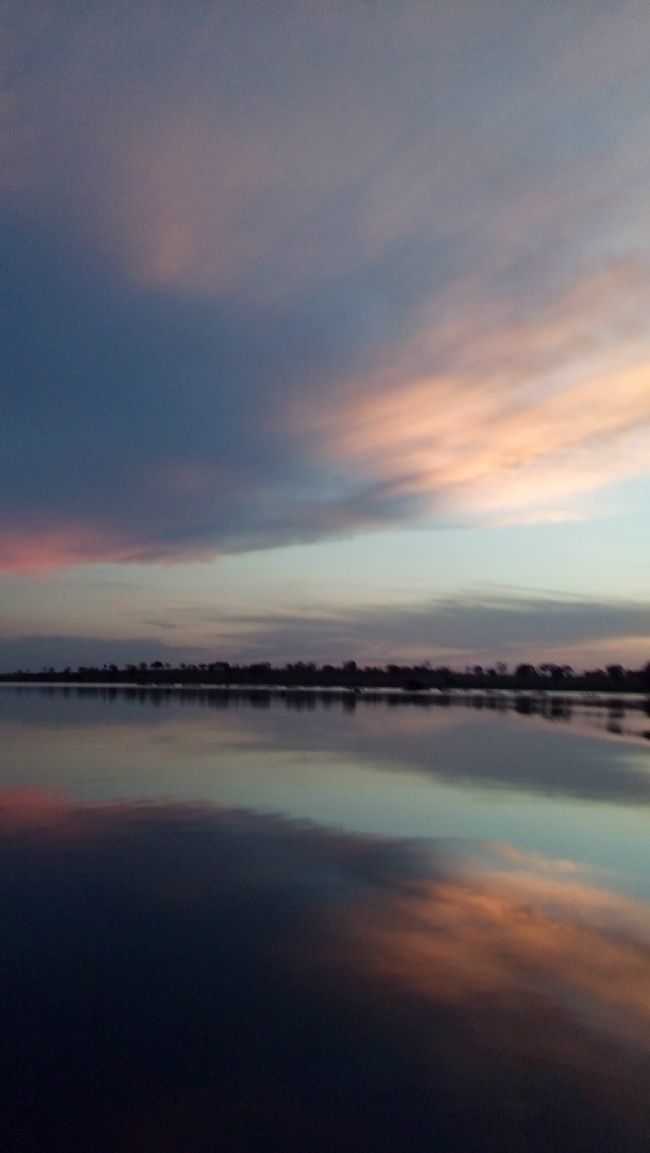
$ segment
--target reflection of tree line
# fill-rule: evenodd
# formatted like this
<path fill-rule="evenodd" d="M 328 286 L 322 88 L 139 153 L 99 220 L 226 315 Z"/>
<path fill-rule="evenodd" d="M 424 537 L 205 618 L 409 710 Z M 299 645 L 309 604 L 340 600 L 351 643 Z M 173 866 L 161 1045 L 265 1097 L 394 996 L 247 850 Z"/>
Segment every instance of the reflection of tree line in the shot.
<path fill-rule="evenodd" d="M 398 689 L 409 695 L 435 689 L 441 696 L 454 690 L 526 692 L 595 693 L 650 693 L 650 662 L 640 669 L 627 669 L 621 664 L 577 672 L 569 665 L 546 662 L 536 665 L 521 662 L 511 671 L 503 661 L 492 666 L 472 665 L 461 671 L 447 666 L 432 667 L 429 662 L 413 665 L 360 666 L 353 659 L 337 665 L 298 661 L 278 668 L 265 661 L 242 665 L 221 661 L 173 665 L 158 660 L 139 664 L 67 667 L 58 670 L 51 666 L 36 672 L 21 670 L 0 676 L 0 680 L 29 683 L 135 685 L 164 687 L 187 686 L 211 686 L 224 688 L 242 686 L 277 688 L 372 690 Z"/>
<path fill-rule="evenodd" d="M 633 699 L 620 696 L 602 697 L 595 694 L 579 697 L 554 692 L 458 691 L 424 692 L 420 690 L 387 691 L 377 690 L 322 689 L 277 687 L 238 687 L 218 686 L 187 689 L 168 686 L 55 685 L 37 683 L 35 687 L 40 695 L 98 699 L 109 702 L 120 700 L 159 707 L 170 702 L 191 706 L 199 704 L 220 710 L 245 704 L 256 709 L 269 709 L 274 701 L 283 704 L 287 710 L 312 711 L 318 708 L 331 709 L 337 707 L 349 713 L 361 706 L 440 708 L 461 707 L 467 709 L 500 713 L 513 712 L 522 716 L 540 716 L 550 720 L 570 721 L 576 709 L 596 711 L 606 714 L 608 731 L 623 734 L 623 721 L 627 711 L 643 712 L 650 717 L 650 696 Z M 17 694 L 24 691 L 22 684 L 12 687 Z M 644 736 L 650 740 L 650 729 Z"/>

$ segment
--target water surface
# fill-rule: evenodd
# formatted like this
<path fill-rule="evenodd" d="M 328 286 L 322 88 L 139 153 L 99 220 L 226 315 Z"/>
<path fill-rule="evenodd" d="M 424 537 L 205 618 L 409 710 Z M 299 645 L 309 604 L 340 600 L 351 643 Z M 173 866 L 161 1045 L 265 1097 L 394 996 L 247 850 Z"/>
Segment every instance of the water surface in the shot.
<path fill-rule="evenodd" d="M 650 751 L 645 714 L 580 711 L 553 716 L 462 706 L 438 708 L 243 693 L 17 689 L 0 689 L 0 869 L 3 1050 L 2 1148 L 28 1150 L 417 1149 L 455 1150 L 647 1149 L 650 1130 Z"/>

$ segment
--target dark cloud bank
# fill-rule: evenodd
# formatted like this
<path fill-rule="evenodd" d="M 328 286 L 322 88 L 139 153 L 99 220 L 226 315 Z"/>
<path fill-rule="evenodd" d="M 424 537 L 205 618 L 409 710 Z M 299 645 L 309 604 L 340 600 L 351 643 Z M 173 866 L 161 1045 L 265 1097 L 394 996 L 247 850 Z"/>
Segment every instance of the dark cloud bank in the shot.
<path fill-rule="evenodd" d="M 350 316 L 355 298 L 380 296 L 386 311 L 383 339 L 389 340 L 404 325 L 409 302 L 422 280 L 415 272 L 409 288 L 391 288 L 395 268 L 391 256 L 343 284 L 334 283 L 318 294 L 268 310 L 234 298 L 220 303 L 131 287 L 96 258 L 12 214 L 0 220 L 8 290 L 2 320 L 5 378 L 0 446 L 0 564 L 10 568 L 19 563 L 25 541 L 32 542 L 35 568 L 77 559 L 157 560 L 308 540 L 397 519 L 405 502 L 380 486 L 347 480 L 315 462 L 305 438 L 286 429 L 291 404 L 351 368 L 366 343 L 364 323 Z M 64 546 L 49 538 L 61 532 Z"/>

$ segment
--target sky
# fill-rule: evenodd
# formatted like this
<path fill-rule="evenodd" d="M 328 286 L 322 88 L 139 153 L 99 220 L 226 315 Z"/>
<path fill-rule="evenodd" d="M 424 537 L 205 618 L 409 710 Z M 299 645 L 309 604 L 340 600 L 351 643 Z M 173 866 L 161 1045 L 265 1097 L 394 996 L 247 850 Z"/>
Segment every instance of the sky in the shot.
<path fill-rule="evenodd" d="M 121 2 L 6 0 L 0 14 L 0 235 L 2 274 L 0 413 L 0 668 L 156 659 L 474 662 L 560 659 L 578 666 L 650 660 L 650 73 L 648 0 L 400 0 L 219 0 Z"/>

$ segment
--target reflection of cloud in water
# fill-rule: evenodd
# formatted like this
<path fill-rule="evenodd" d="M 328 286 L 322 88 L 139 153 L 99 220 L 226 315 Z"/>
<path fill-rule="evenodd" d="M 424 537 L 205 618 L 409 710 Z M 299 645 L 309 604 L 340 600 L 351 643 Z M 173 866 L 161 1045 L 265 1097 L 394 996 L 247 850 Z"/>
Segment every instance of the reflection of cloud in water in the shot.
<path fill-rule="evenodd" d="M 563 1005 L 589 1025 L 639 1044 L 650 1052 L 650 909 L 644 904 L 591 885 L 563 861 L 557 871 L 541 864 L 534 854 L 529 868 L 522 852 L 517 871 L 500 868 L 462 871 L 457 876 L 424 882 L 419 890 L 390 903 L 382 927 L 373 922 L 367 935 L 370 954 L 378 960 L 379 969 L 404 984 L 414 985 L 434 1001 L 464 1003 L 469 998 L 488 996 L 502 1004 L 513 1005 L 530 994 L 543 999 L 552 1013 Z M 543 1047 L 543 1041 L 535 1037 L 534 1047 Z"/>
<path fill-rule="evenodd" d="M 380 840 L 349 837 L 255 815 L 186 807 L 72 808 L 43 795 L 4 798 L 0 842 L 0 892 L 3 910 L 3 1031 L 7 1063 L 1 1089 L 3 1148 L 117 1151 L 242 1149 L 535 1151 L 553 1148 L 646 1150 L 650 1117 L 646 1086 L 650 1057 L 650 910 L 604 888 L 570 862 L 552 862 L 496 846 L 459 860 Z"/>
<path fill-rule="evenodd" d="M 554 725 L 540 718 L 522 720 L 512 714 L 477 712 L 463 708 L 441 709 L 359 708 L 352 719 L 323 711 L 311 713 L 304 724 L 287 723 L 280 709 L 264 713 L 265 740 L 271 745 L 353 754 L 377 768 L 397 769 L 402 766 L 455 785 L 499 787 L 549 795 L 553 794 L 622 803 L 650 802 L 650 774 L 646 749 L 638 742 L 613 741 L 594 728 Z"/>
<path fill-rule="evenodd" d="M 95 761 L 99 750 L 106 747 L 108 767 L 153 764 L 159 776 L 163 760 L 183 769 L 212 758 L 215 766 L 232 765 L 243 751 L 260 752 L 260 765 L 271 754 L 322 754 L 329 758 L 342 757 L 373 769 L 398 770 L 403 767 L 454 785 L 509 788 L 525 792 L 625 803 L 650 803 L 650 776 L 647 743 L 639 737 L 607 735 L 607 711 L 582 713 L 575 708 L 571 722 L 468 707 L 415 707 L 360 703 L 350 712 L 335 701 L 327 708 L 311 696 L 309 707 L 288 712 L 280 699 L 264 698 L 264 707 L 250 707 L 251 694 L 243 693 L 130 691 L 86 689 L 75 690 L 0 692 L 0 731 L 5 747 L 20 750 L 20 770 L 29 759 L 37 766 L 58 756 L 64 769 L 74 760 Z M 639 709 L 625 718 L 627 728 L 647 724 L 647 719 Z"/>

